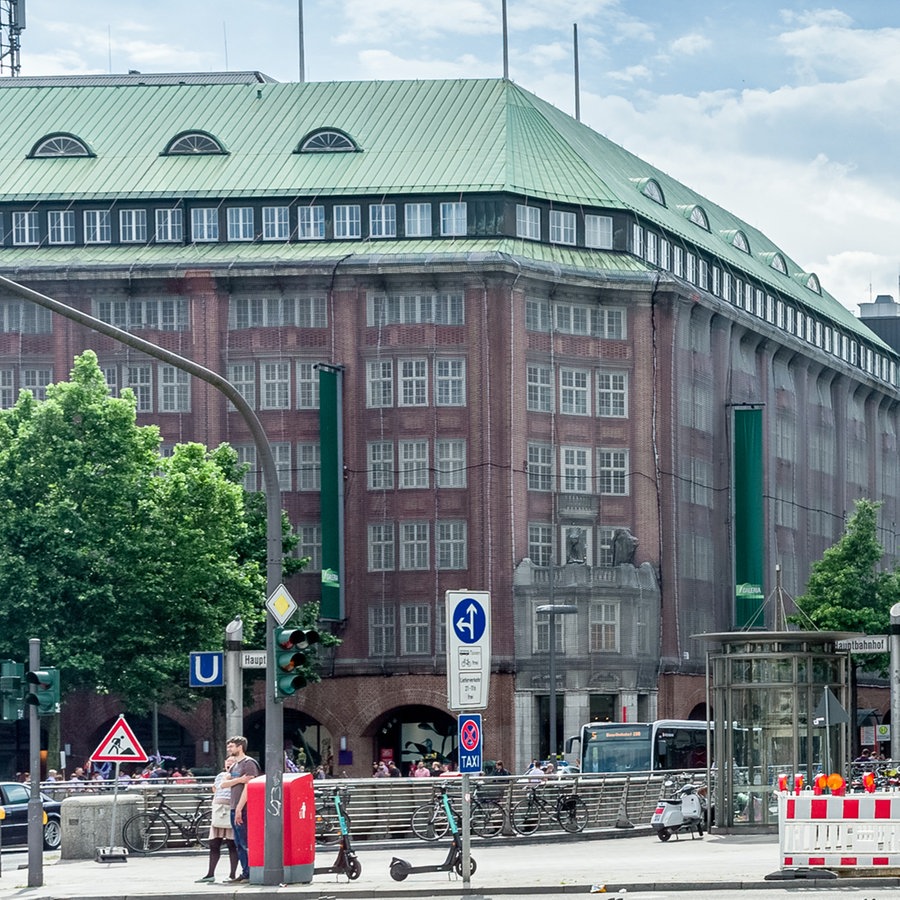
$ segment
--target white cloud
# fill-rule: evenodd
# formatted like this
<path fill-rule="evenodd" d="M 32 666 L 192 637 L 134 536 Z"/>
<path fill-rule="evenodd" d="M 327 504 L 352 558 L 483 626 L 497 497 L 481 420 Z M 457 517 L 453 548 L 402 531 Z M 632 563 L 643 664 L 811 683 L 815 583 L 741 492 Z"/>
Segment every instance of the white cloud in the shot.
<path fill-rule="evenodd" d="M 414 79 L 492 77 L 496 75 L 496 65 L 468 55 L 454 60 L 416 59 L 403 58 L 384 50 L 367 50 L 359 53 L 359 61 L 366 79 L 386 80 L 397 79 Z"/>
<path fill-rule="evenodd" d="M 669 50 L 674 54 L 684 56 L 693 56 L 705 50 L 711 46 L 711 42 L 706 36 L 696 33 L 691 33 L 678 38 L 669 43 Z"/>
<path fill-rule="evenodd" d="M 495 9 L 480 0 L 457 0 L 451 3 L 444 0 L 345 0 L 344 14 L 348 24 L 345 29 L 337 38 L 338 43 L 374 43 L 387 40 L 414 41 L 419 42 L 449 35 L 482 35 L 488 33 L 500 34 L 499 6 Z"/>
<path fill-rule="evenodd" d="M 645 65 L 633 65 L 621 70 L 608 72 L 607 77 L 614 81 L 622 83 L 631 83 L 650 80 L 652 77 L 652 71 Z"/>

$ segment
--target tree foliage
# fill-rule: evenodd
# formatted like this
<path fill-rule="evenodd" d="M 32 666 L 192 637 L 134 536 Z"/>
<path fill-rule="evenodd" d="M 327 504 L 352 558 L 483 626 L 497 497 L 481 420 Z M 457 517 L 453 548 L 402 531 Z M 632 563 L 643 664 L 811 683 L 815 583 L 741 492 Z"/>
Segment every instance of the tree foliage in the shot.
<path fill-rule="evenodd" d="M 879 503 L 863 499 L 857 501 L 854 513 L 849 518 L 843 535 L 813 566 L 805 594 L 795 600 L 801 614 L 793 621 L 825 630 L 883 634 L 889 631 L 890 607 L 900 599 L 900 584 L 897 571 L 881 571 L 878 567 L 884 555 L 884 549 L 877 537 Z"/>
<path fill-rule="evenodd" d="M 43 663 L 60 667 L 64 692 L 79 688 L 122 694 L 130 710 L 143 711 L 154 701 L 184 699 L 189 651 L 220 648 L 225 625 L 238 613 L 252 629 L 263 618 L 265 543 L 254 552 L 256 516 L 249 516 L 235 451 L 225 445 L 211 452 L 199 444 L 178 445 L 170 457 L 161 456 L 158 428 L 137 426 L 134 395 L 125 390 L 121 399 L 111 398 L 93 351 L 76 358 L 70 382 L 49 386 L 45 402 L 37 402 L 25 391 L 12 409 L 0 412 L 0 656 L 23 660 L 29 637 L 41 638 Z"/>

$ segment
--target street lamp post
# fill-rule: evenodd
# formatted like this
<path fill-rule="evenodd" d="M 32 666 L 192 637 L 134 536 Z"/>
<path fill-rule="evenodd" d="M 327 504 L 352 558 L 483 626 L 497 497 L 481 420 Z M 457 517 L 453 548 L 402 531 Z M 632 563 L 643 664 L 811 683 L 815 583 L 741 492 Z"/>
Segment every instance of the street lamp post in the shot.
<path fill-rule="evenodd" d="M 266 595 L 270 597 L 282 582 L 282 542 L 281 495 L 274 455 L 263 427 L 256 413 L 236 387 L 220 375 L 191 360 L 0 275 L 0 286 L 11 293 L 186 372 L 213 386 L 233 404 L 250 431 L 262 470 L 266 500 Z M 275 699 L 275 672 L 274 615 L 266 612 L 267 652 L 265 716 L 265 836 L 262 884 L 275 885 L 284 881 L 282 830 L 282 800 L 284 760 L 283 743 L 283 709 Z"/>
<path fill-rule="evenodd" d="M 557 722 L 556 717 L 557 705 L 556 664 L 555 617 L 559 615 L 577 614 L 577 606 L 573 604 L 547 604 L 538 606 L 535 611 L 539 614 L 547 614 L 550 618 L 549 649 L 548 665 L 549 673 L 549 720 L 550 728 L 549 732 L 550 742 L 549 751 L 552 756 L 557 757 Z"/>

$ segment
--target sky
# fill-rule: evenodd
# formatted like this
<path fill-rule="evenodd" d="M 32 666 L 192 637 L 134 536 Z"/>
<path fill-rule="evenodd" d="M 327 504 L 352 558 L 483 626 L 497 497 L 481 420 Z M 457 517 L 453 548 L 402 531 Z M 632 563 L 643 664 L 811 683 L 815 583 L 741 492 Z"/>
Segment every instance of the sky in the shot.
<path fill-rule="evenodd" d="M 581 121 L 759 229 L 854 313 L 880 293 L 898 297 L 900 268 L 900 3 L 895 0 L 839 0 L 821 5 L 784 0 L 507 0 L 509 76 L 513 81 L 573 115 L 575 110 L 573 26 L 577 25 Z M 25 0 L 27 17 L 20 50 L 21 75 L 258 70 L 280 81 L 300 80 L 300 0 Z M 502 0 L 303 0 L 304 74 L 307 81 L 497 77 L 503 76 Z"/>

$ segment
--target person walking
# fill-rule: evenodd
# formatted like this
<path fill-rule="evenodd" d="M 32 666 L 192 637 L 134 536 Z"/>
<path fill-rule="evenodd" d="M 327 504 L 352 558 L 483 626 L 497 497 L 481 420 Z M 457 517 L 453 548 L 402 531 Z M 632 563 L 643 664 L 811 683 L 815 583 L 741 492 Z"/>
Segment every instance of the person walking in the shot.
<path fill-rule="evenodd" d="M 245 785 L 260 774 L 260 769 L 255 760 L 246 755 L 247 739 L 242 736 L 233 736 L 226 743 L 226 750 L 234 759 L 231 771 L 222 783 L 222 787 L 231 789 L 231 824 L 239 862 L 240 872 L 232 881 L 236 882 L 249 882 L 249 873 L 247 831 L 246 794 Z"/>
<path fill-rule="evenodd" d="M 234 763 L 234 757 L 229 756 L 225 759 L 222 772 L 217 775 L 212 788 L 213 794 L 211 823 L 209 833 L 209 857 L 207 874 L 201 878 L 197 879 L 197 883 L 215 883 L 215 871 L 221 855 L 221 847 L 224 842 L 228 850 L 230 865 L 230 881 L 236 881 L 239 861 L 231 823 L 231 789 L 221 786 L 229 774 Z"/>

